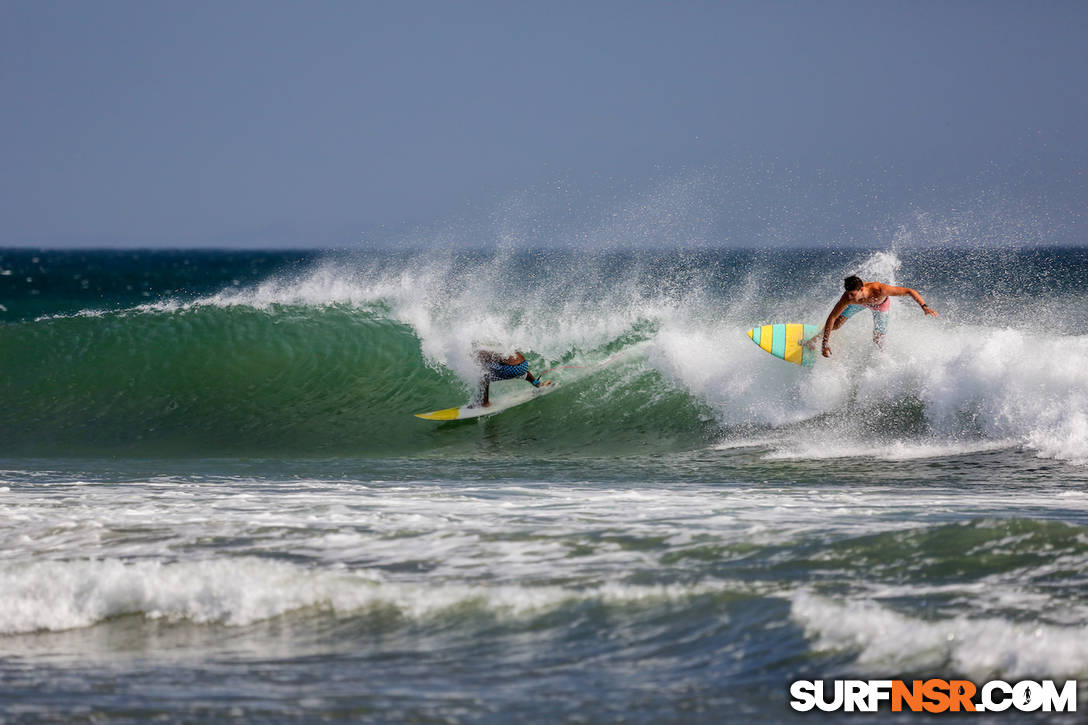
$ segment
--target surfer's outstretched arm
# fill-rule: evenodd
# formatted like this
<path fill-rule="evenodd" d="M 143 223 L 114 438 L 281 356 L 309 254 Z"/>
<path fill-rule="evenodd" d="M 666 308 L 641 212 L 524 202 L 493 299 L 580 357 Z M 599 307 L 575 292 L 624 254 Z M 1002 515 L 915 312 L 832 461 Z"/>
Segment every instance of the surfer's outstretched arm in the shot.
<path fill-rule="evenodd" d="M 912 288 L 887 285 L 881 285 L 882 291 L 889 296 L 911 296 L 927 316 L 938 316 L 937 312 L 928 306 L 918 292 Z"/>

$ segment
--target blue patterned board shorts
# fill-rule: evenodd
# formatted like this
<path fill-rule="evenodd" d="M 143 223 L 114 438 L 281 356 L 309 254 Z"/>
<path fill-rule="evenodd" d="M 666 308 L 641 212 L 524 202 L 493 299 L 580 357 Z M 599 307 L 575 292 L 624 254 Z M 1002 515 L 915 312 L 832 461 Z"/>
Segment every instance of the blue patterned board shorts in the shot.
<path fill-rule="evenodd" d="M 861 310 L 870 309 L 873 315 L 874 334 L 881 335 L 885 335 L 888 327 L 889 314 L 887 310 L 881 310 L 867 305 L 855 304 L 850 304 L 840 315 L 846 318 L 849 318 Z"/>
<path fill-rule="evenodd" d="M 489 363 L 486 372 L 487 380 L 492 381 L 504 380 L 525 377 L 529 370 L 529 366 L 528 361 L 524 361 L 517 365 L 510 365 L 499 363 Z"/>

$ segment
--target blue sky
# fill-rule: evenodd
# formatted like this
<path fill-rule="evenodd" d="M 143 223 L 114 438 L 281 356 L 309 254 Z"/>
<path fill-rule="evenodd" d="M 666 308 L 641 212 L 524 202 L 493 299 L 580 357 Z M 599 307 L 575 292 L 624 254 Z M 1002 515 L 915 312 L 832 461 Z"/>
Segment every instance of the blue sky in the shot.
<path fill-rule="evenodd" d="M 668 216 L 672 205 L 691 225 L 651 227 L 642 242 L 670 244 L 690 226 L 708 242 L 769 239 L 801 245 L 832 237 L 860 237 L 920 215 L 952 220 L 1005 214 L 1054 241 L 1084 243 L 1088 114 L 1088 2 L 170 2 L 1 0 L 0 5 L 0 134 L 4 172 L 0 180 L 0 245 L 260 245 L 337 246 L 393 240 L 458 219 L 483 219 L 494 230 L 511 208 L 586 217 L 583 230 L 608 217 Z M 552 218 L 549 234 L 571 226 Z"/>

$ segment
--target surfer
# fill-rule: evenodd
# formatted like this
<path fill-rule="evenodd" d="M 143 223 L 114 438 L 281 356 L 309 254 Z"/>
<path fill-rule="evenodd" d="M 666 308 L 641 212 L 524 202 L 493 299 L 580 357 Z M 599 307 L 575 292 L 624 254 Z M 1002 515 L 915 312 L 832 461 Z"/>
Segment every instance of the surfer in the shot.
<path fill-rule="evenodd" d="M 483 370 L 483 375 L 480 381 L 477 397 L 470 407 L 486 407 L 490 405 L 489 394 L 490 382 L 519 378 L 523 378 L 536 387 L 549 384 L 533 376 L 529 369 L 528 362 L 521 352 L 515 350 L 513 355 L 505 356 L 500 353 L 484 349 L 478 349 L 475 354 L 477 360 Z"/>
<path fill-rule="evenodd" d="M 938 313 L 927 305 L 917 291 L 911 288 L 895 286 L 873 281 L 865 282 L 854 274 L 844 279 L 844 292 L 831 311 L 823 328 L 822 337 L 822 355 L 829 358 L 831 354 L 829 339 L 831 331 L 840 328 L 851 316 L 864 309 L 870 309 L 873 314 L 873 342 L 882 349 L 887 328 L 891 296 L 910 296 L 918 303 L 925 314 L 936 317 Z M 814 348 L 818 335 L 804 344 L 808 347 Z"/>

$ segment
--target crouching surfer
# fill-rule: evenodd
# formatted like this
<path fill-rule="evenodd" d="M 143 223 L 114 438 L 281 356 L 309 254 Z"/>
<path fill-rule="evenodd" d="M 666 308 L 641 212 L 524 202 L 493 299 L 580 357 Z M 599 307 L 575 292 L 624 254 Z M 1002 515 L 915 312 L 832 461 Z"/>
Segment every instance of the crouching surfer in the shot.
<path fill-rule="evenodd" d="M 490 382 L 519 378 L 523 378 L 535 387 L 546 387 L 551 385 L 551 381 L 544 381 L 534 376 L 529 370 L 529 364 L 522 353 L 515 350 L 513 354 L 507 356 L 495 351 L 484 349 L 477 349 L 475 353 L 476 359 L 483 371 L 476 398 L 469 407 L 490 407 L 489 390 Z"/>

